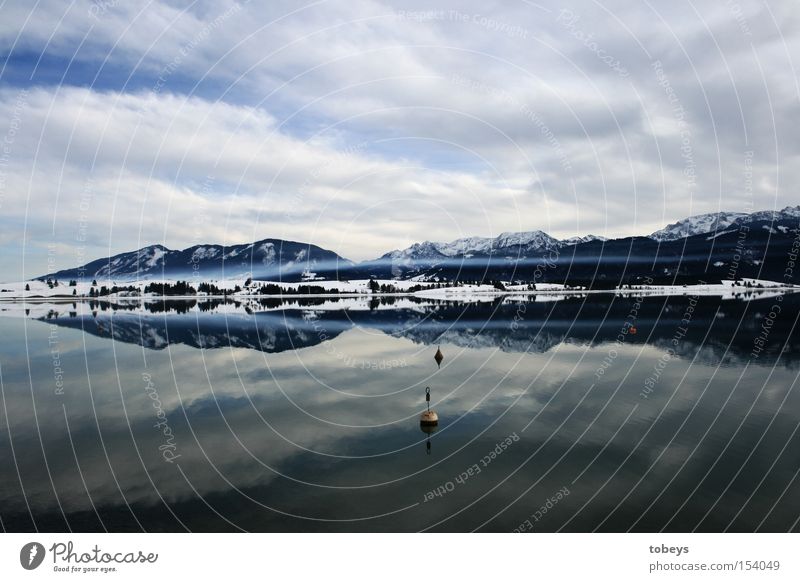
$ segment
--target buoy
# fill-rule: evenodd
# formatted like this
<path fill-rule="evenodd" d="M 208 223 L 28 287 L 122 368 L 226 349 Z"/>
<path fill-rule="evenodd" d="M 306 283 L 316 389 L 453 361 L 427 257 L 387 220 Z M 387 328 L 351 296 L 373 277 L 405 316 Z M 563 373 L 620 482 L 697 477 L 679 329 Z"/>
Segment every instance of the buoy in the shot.
<path fill-rule="evenodd" d="M 637 329 L 635 326 L 631 326 L 629 329 L 629 333 L 634 335 L 637 333 Z"/>
<path fill-rule="evenodd" d="M 437 345 L 437 350 L 435 355 L 434 358 L 438 366 L 440 367 L 444 357 L 439 347 Z"/>
<path fill-rule="evenodd" d="M 422 413 L 420 421 L 421 426 L 427 426 L 429 427 L 438 425 L 438 414 L 434 411 L 429 410 Z"/>
<path fill-rule="evenodd" d="M 430 428 L 438 426 L 438 414 L 434 411 L 430 410 L 430 387 L 426 387 L 426 402 L 427 410 L 423 412 L 420 418 L 420 426 L 424 432 L 428 432 L 426 428 L 430 429 Z"/>

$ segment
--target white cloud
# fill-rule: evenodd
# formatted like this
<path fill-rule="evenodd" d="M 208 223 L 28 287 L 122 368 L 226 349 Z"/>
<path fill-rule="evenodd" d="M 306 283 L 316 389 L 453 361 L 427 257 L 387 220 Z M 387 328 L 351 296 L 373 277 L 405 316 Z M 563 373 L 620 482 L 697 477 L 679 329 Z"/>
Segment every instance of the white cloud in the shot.
<path fill-rule="evenodd" d="M 541 228 L 558 237 L 593 232 L 613 236 L 647 233 L 691 213 L 796 204 L 798 141 L 791 129 L 797 125 L 798 87 L 792 57 L 798 49 L 798 19 L 782 1 L 769 6 L 742 0 L 736 5 L 649 7 L 628 2 L 533 5 L 529 3 L 384 3 L 362 0 L 307 4 L 199 3 L 187 7 L 161 2 L 142 10 L 133 3 L 76 3 L 70 8 L 45 1 L 30 18 L 23 5 L 2 8 L 0 44 L 13 53 L 69 57 L 90 71 L 78 80 L 91 86 L 94 68 L 119 70 L 120 78 L 101 87 L 33 86 L 5 173 L 2 209 L 3 232 L 26 246 L 26 276 L 40 274 L 48 242 L 70 246 L 81 221 L 80 198 L 91 178 L 92 201 L 87 254 L 123 251 L 159 241 L 175 248 L 199 242 L 194 217 L 200 208 L 213 218 L 202 231 L 203 242 L 239 242 L 270 236 L 310 241 L 354 259 L 370 258 L 410 241 Z M 651 64 L 658 59 L 683 112 L 688 133 L 682 136 L 674 105 Z M 18 86 L 0 91 L 0 119 L 11 119 Z M 743 188 L 747 151 L 753 151 L 754 191 Z M 681 145 L 687 134 L 696 182 L 687 181 L 687 159 Z M 608 54 L 625 66 L 625 77 L 603 61 Z M 2 266 L 17 270 L 21 260 L 8 252 Z"/>

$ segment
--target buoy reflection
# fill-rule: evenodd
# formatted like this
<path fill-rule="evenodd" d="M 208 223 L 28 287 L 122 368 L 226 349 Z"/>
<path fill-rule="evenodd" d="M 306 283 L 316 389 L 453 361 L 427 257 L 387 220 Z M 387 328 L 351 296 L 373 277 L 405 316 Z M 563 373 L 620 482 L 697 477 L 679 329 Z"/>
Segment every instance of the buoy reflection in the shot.
<path fill-rule="evenodd" d="M 443 361 L 444 357 L 440 349 L 441 348 L 437 346 L 437 350 L 435 354 L 434 358 L 439 368 L 441 367 L 441 362 Z"/>
<path fill-rule="evenodd" d="M 430 409 L 430 387 L 426 387 L 426 404 L 427 410 L 423 412 L 420 418 L 420 429 L 429 436 L 426 440 L 426 450 L 427 454 L 431 454 L 431 447 L 430 436 L 438 430 L 438 416 L 436 412 Z"/>

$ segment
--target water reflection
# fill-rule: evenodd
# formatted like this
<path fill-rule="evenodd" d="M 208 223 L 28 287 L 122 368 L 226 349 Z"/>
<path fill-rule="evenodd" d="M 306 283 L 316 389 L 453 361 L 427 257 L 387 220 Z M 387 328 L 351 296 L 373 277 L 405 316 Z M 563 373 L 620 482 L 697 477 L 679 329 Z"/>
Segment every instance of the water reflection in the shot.
<path fill-rule="evenodd" d="M 397 299 L 394 305 L 346 299 L 272 305 L 198 302 L 156 311 L 134 302 L 122 308 L 84 303 L 25 307 L 17 317 L 0 317 L 0 420 L 0 514 L 4 528 L 14 531 L 257 530 L 261 531 L 446 530 L 510 531 L 565 486 L 570 492 L 536 527 L 542 531 L 654 531 L 789 530 L 800 515 L 797 372 L 797 297 L 786 296 L 758 358 L 751 355 L 774 300 L 729 301 L 708 297 L 696 300 L 688 327 L 683 323 L 691 298 L 619 298 L 595 296 L 547 303 L 497 300 L 470 304 Z M 431 386 L 439 418 L 435 455 L 430 454 L 433 434 L 419 424 L 425 386 Z M 440 369 L 432 366 L 431 351 L 438 345 L 447 356 Z M 636 307 L 635 333 L 619 335 Z M 174 446 L 169 461 L 162 455 L 165 445 Z"/>
<path fill-rule="evenodd" d="M 466 304 L 453 301 L 433 301 L 416 298 L 380 298 L 377 309 L 372 299 L 301 297 L 285 300 L 267 298 L 248 302 L 212 300 L 202 302 L 174 300 L 116 305 L 92 302 L 78 305 L 84 309 L 42 308 L 28 316 L 120 341 L 135 343 L 151 349 L 162 349 L 171 344 L 182 344 L 198 348 L 239 347 L 271 352 L 301 349 L 320 344 L 354 328 L 371 329 L 431 346 L 445 341 L 463 348 L 496 348 L 510 352 L 545 352 L 565 342 L 593 346 L 618 342 L 622 336 L 626 344 L 651 346 L 669 348 L 689 308 L 695 315 L 675 351 L 677 357 L 698 358 L 709 364 L 742 363 L 750 359 L 754 341 L 775 298 L 745 301 L 708 297 L 623 297 L 610 295 L 567 299 L 553 302 L 494 300 Z M 784 339 L 786 343 L 770 342 L 757 360 L 761 363 L 797 361 L 800 345 L 792 317 L 780 317 L 774 321 L 776 336 Z M 800 294 L 782 297 L 783 314 L 800 312 Z M 635 326 L 627 324 L 633 311 L 637 314 Z M 150 317 L 158 313 L 169 317 Z"/>

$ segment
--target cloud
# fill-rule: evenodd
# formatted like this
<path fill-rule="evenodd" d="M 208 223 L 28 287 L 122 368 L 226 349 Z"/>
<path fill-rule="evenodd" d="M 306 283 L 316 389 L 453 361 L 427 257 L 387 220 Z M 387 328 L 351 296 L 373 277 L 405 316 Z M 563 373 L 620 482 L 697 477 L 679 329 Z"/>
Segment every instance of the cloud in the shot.
<path fill-rule="evenodd" d="M 45 252 L 52 244 L 70 242 L 88 256 L 102 256 L 157 242 L 176 248 L 206 242 L 238 243 L 258 238 L 277 237 L 313 242 L 358 258 L 370 258 L 393 242 L 375 226 L 392 221 L 399 212 L 406 221 L 407 234 L 424 237 L 432 214 L 450 228 L 482 227 L 477 217 L 461 218 L 459 210 L 467 199 L 478 206 L 488 190 L 513 206 L 514 189 L 498 187 L 486 178 L 469 173 L 432 170 L 410 160 L 389 160 L 370 154 L 368 144 L 348 148 L 334 139 L 302 140 L 283 133 L 277 120 L 260 109 L 167 94 L 99 92 L 83 88 L 63 87 L 56 90 L 34 89 L 27 93 L 23 124 L 8 166 L 7 189 L 15 195 L 6 197 L 3 218 L 8 228 L 27 233 L 30 253 Z M 58 257 L 59 266 L 72 264 L 74 256 Z M 2 103 L 13 103 L 12 95 L 5 92 Z"/>
<path fill-rule="evenodd" d="M 798 88 L 792 56 L 798 50 L 798 19 L 783 1 L 770 6 L 744 1 L 708 6 L 642 6 L 624 2 L 422 4 L 360 0 L 356 2 L 272 3 L 265 7 L 244 2 L 136 5 L 125 2 L 78 2 L 68 7 L 45 2 L 31 14 L 25 6 L 3 7 L 0 42 L 10 56 L 0 75 L 0 118 L 11 123 L 20 91 L 27 90 L 25 108 L 0 177 L 3 233 L 17 242 L 0 260 L 5 271 L 34 276 L 45 269 L 48 243 L 98 256 L 159 242 L 175 248 L 201 242 L 240 242 L 271 236 L 313 242 L 359 261 L 411 242 L 539 228 L 561 237 L 590 232 L 612 236 L 648 233 L 692 213 L 796 205 L 798 141 Z M 81 212 L 81 196 L 91 198 L 89 213 Z M 752 167 L 754 188 L 746 187 L 745 172 Z M 76 244 L 76 231 L 87 231 L 85 245 Z M 72 266 L 73 256 L 62 256 L 60 267 Z"/>

